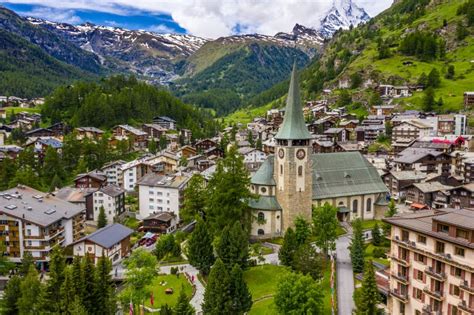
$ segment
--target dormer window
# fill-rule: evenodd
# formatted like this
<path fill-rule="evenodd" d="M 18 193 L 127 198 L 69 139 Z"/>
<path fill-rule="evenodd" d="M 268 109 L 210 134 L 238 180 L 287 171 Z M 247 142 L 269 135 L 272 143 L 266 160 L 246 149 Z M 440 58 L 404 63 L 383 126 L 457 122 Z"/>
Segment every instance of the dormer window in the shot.
<path fill-rule="evenodd" d="M 469 232 L 468 231 L 463 229 L 457 228 L 456 231 L 456 237 L 465 239 L 469 239 L 468 234 L 469 236 Z"/>
<path fill-rule="evenodd" d="M 443 233 L 449 233 L 449 226 L 444 224 L 438 224 L 438 228 L 437 231 Z"/>

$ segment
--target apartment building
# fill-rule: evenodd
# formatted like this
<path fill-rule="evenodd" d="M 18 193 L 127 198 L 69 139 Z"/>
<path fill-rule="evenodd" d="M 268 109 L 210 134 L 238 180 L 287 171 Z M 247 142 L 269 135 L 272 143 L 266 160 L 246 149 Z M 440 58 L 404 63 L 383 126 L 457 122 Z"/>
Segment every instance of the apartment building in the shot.
<path fill-rule="evenodd" d="M 414 214 L 405 214 L 390 218 L 385 218 L 384 221 L 392 225 L 391 234 L 390 292 L 388 302 L 389 314 L 434 314 L 461 315 L 474 314 L 474 255 L 474 211 L 463 209 L 439 209 L 419 211 Z"/>
<path fill-rule="evenodd" d="M 410 121 L 405 121 L 398 125 L 393 127 L 392 132 L 392 142 L 396 142 L 402 139 L 406 139 L 413 140 L 420 138 L 420 137 L 429 136 L 433 128 L 430 126 L 416 120 Z"/>
<path fill-rule="evenodd" d="M 121 166 L 124 164 L 126 164 L 126 162 L 122 160 L 116 160 L 118 161 L 113 161 L 105 164 L 100 170 L 107 178 L 107 183 L 113 185 L 120 186 L 120 181 L 119 177 L 122 175 Z"/>
<path fill-rule="evenodd" d="M 26 186 L 19 186 L 0 193 L 0 239 L 6 246 L 5 254 L 14 262 L 20 262 L 25 252 L 30 252 L 36 261 L 43 262 L 49 260 L 49 254 L 55 246 L 67 246 L 84 235 L 84 228 L 85 208 L 41 192 Z"/>
<path fill-rule="evenodd" d="M 88 218 L 92 217 L 94 221 L 98 221 L 99 214 L 100 212 L 100 208 L 103 207 L 107 218 L 107 222 L 111 223 L 116 218 L 123 214 L 125 211 L 125 191 L 119 187 L 114 185 L 109 185 L 99 189 L 92 194 L 93 204 L 93 214 L 90 213 L 92 209 L 87 209 L 87 216 Z"/>

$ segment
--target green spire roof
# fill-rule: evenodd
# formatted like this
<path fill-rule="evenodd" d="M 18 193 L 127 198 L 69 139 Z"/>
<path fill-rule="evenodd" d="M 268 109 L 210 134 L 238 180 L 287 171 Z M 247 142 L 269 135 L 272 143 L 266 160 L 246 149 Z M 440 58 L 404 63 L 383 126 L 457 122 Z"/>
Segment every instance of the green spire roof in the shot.
<path fill-rule="evenodd" d="M 301 104 L 299 87 L 298 78 L 296 70 L 296 63 L 294 63 L 291 75 L 291 79 L 286 103 L 285 114 L 283 122 L 275 138 L 285 140 L 297 140 L 310 139 L 312 138 L 306 126 Z"/>
<path fill-rule="evenodd" d="M 261 185 L 275 186 L 276 184 L 273 177 L 274 157 L 273 155 L 269 155 L 254 175 L 252 176 L 251 181 L 252 184 Z"/>

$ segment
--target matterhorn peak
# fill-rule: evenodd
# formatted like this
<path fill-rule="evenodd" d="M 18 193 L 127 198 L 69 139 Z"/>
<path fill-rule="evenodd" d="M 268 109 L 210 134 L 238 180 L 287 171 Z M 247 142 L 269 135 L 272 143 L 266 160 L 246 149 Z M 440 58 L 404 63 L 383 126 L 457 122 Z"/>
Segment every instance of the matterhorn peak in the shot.
<path fill-rule="evenodd" d="M 356 26 L 361 23 L 368 21 L 370 17 L 364 9 L 359 7 L 351 0 L 334 0 L 332 5 L 325 16 L 320 22 L 319 32 L 326 38 L 332 37 L 335 32 L 341 28 L 344 29 L 348 29 L 351 25 Z"/>

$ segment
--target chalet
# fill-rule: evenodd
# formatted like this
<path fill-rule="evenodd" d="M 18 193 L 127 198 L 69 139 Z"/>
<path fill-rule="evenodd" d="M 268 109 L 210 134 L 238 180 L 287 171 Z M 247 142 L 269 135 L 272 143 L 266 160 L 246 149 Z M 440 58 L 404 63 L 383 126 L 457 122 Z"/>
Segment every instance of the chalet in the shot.
<path fill-rule="evenodd" d="M 452 187 L 444 185 L 438 182 L 426 182 L 422 183 L 415 183 L 407 187 L 406 199 L 407 203 L 414 203 L 422 205 L 427 205 L 425 206 L 436 208 L 440 205 L 434 204 L 435 196 L 440 192 L 448 192 Z"/>
<path fill-rule="evenodd" d="M 376 141 L 379 136 L 385 134 L 385 126 L 383 125 L 368 125 L 364 126 L 359 126 L 355 129 L 356 135 L 356 140 L 359 142 L 371 143 Z"/>
<path fill-rule="evenodd" d="M 466 208 L 474 208 L 474 183 L 470 183 L 462 186 L 461 186 L 451 189 L 451 202 L 450 207 L 457 209 Z"/>
<path fill-rule="evenodd" d="M 35 153 L 44 154 L 49 147 L 54 149 L 59 153 L 61 152 L 63 145 L 62 141 L 56 138 L 52 137 L 32 137 L 27 140 L 24 146 L 25 148 L 29 147 L 33 147 L 33 149 Z"/>
<path fill-rule="evenodd" d="M 344 121 L 340 121 L 339 126 L 340 127 L 344 128 L 348 130 L 353 130 L 359 125 L 359 121 L 357 120 L 342 120 Z"/>
<path fill-rule="evenodd" d="M 165 116 L 159 116 L 154 118 L 153 119 L 153 123 L 161 126 L 166 129 L 171 130 L 176 130 L 176 121 L 173 119 L 169 117 Z"/>
<path fill-rule="evenodd" d="M 109 258 L 112 263 L 116 263 L 127 256 L 131 250 L 130 237 L 134 231 L 131 229 L 118 223 L 114 223 L 100 229 L 80 239 L 73 244 L 73 256 L 87 256 L 93 258 L 95 263 L 102 256 Z"/>
<path fill-rule="evenodd" d="M 218 144 L 214 141 L 210 139 L 204 139 L 195 143 L 194 147 L 196 148 L 197 152 L 203 152 L 213 147 L 217 147 Z"/>
<path fill-rule="evenodd" d="M 312 145 L 313 149 L 313 153 L 331 153 L 335 152 L 335 145 L 334 141 L 329 140 L 325 139 L 317 139 L 313 141 Z"/>
<path fill-rule="evenodd" d="M 107 176 L 101 173 L 98 173 L 93 171 L 91 172 L 77 175 L 75 179 L 74 180 L 74 186 L 77 188 L 99 188 L 103 187 L 108 184 L 107 183 Z"/>
<path fill-rule="evenodd" d="M 336 125 L 337 118 L 329 116 L 327 116 L 313 122 L 313 123 L 309 124 L 308 129 L 311 133 L 316 134 L 322 134 L 328 129 L 336 127 L 337 123 Z"/>
<path fill-rule="evenodd" d="M 166 151 L 162 151 L 157 155 L 151 158 L 147 159 L 146 163 L 150 166 L 153 172 L 163 174 L 168 174 L 175 171 L 178 166 L 179 160 L 178 156 L 171 152 Z"/>
<path fill-rule="evenodd" d="M 147 217 L 143 219 L 143 223 L 141 229 L 141 230 L 145 232 L 149 232 L 161 234 L 166 234 L 171 233 L 176 230 L 177 226 L 177 220 L 176 216 L 172 213 L 168 212 L 161 212 L 157 213 L 154 213 Z"/>
<path fill-rule="evenodd" d="M 392 142 L 396 142 L 402 138 L 406 139 L 413 140 L 420 138 L 420 137 L 429 136 L 431 131 L 432 131 L 432 127 L 431 127 L 416 120 L 406 121 L 392 128 Z"/>
<path fill-rule="evenodd" d="M 142 130 L 147 134 L 149 139 L 154 139 L 152 140 L 158 141 L 162 136 L 166 134 L 167 130 L 167 129 L 162 126 L 158 124 L 143 124 L 142 126 Z"/>
<path fill-rule="evenodd" d="M 465 109 L 469 109 L 470 107 L 474 105 L 474 92 L 464 92 L 464 105 Z"/>
<path fill-rule="evenodd" d="M 55 135 L 55 134 L 52 130 L 45 128 L 35 128 L 37 129 L 30 130 L 26 132 L 25 131 L 25 136 L 28 137 L 54 137 Z"/>
<path fill-rule="evenodd" d="M 344 128 L 330 128 L 325 131 L 324 130 L 324 135 L 325 135 L 333 142 L 341 141 L 343 142 L 348 141 L 350 137 L 350 131 Z"/>
<path fill-rule="evenodd" d="M 71 129 L 69 126 L 62 122 L 58 122 L 48 127 L 48 129 L 52 130 L 54 134 L 55 138 L 56 137 L 62 138 L 65 135 L 71 131 Z"/>
<path fill-rule="evenodd" d="M 446 176 L 450 175 L 451 156 L 446 153 L 428 149 L 420 149 L 408 148 L 402 152 L 393 160 L 396 171 L 405 171 L 409 170 L 428 174 L 433 173 Z"/>
<path fill-rule="evenodd" d="M 79 127 L 74 130 L 76 132 L 78 141 L 79 140 L 86 139 L 93 140 L 97 140 L 101 139 L 104 133 L 104 131 L 95 127 Z"/>
<path fill-rule="evenodd" d="M 182 138 L 185 144 L 190 144 L 192 139 L 192 132 L 191 130 L 182 128 L 179 132 L 180 134 L 181 140 Z"/>
<path fill-rule="evenodd" d="M 337 142 L 335 145 L 334 152 L 353 152 L 358 151 L 360 152 L 365 151 L 366 146 L 362 143 L 357 141 L 347 141 L 345 142 Z"/>
<path fill-rule="evenodd" d="M 211 147 L 203 152 L 203 154 L 209 158 L 212 156 L 217 157 L 223 157 L 224 155 L 224 154 L 223 150 L 217 147 Z"/>
<path fill-rule="evenodd" d="M 132 144 L 134 148 L 145 148 L 147 144 L 147 140 L 148 134 L 138 129 L 128 125 L 118 125 L 113 128 L 113 133 L 116 140 L 129 140 Z"/>
<path fill-rule="evenodd" d="M 381 96 L 387 98 L 393 98 L 406 97 L 411 96 L 410 89 L 408 86 L 403 86 L 383 85 L 378 85 L 377 89 Z"/>
<path fill-rule="evenodd" d="M 252 172 L 257 170 L 265 160 L 267 156 L 264 152 L 255 148 L 247 147 L 243 147 L 238 149 L 238 153 L 240 153 L 244 158 L 244 163 L 247 169 Z"/>
<path fill-rule="evenodd" d="M 184 145 L 186 146 L 181 147 L 179 151 L 181 157 L 183 157 L 188 158 L 193 156 L 196 155 L 197 151 L 195 148 L 189 145 Z"/>
<path fill-rule="evenodd" d="M 375 106 L 372 106 L 371 110 L 371 114 L 373 115 L 380 116 L 391 116 L 394 111 L 395 107 L 395 105 L 379 105 Z"/>
<path fill-rule="evenodd" d="M 427 175 L 424 173 L 413 171 L 391 171 L 382 176 L 382 178 L 390 193 L 393 197 L 397 198 L 401 198 L 405 196 L 407 188 L 408 187 L 415 183 L 419 183 L 426 179 Z"/>
<path fill-rule="evenodd" d="M 15 145 L 1 145 L 0 148 L 0 153 L 4 154 L 3 155 L 3 158 L 7 158 L 16 159 L 16 157 L 21 153 L 19 152 L 23 151 L 23 148 Z"/>

